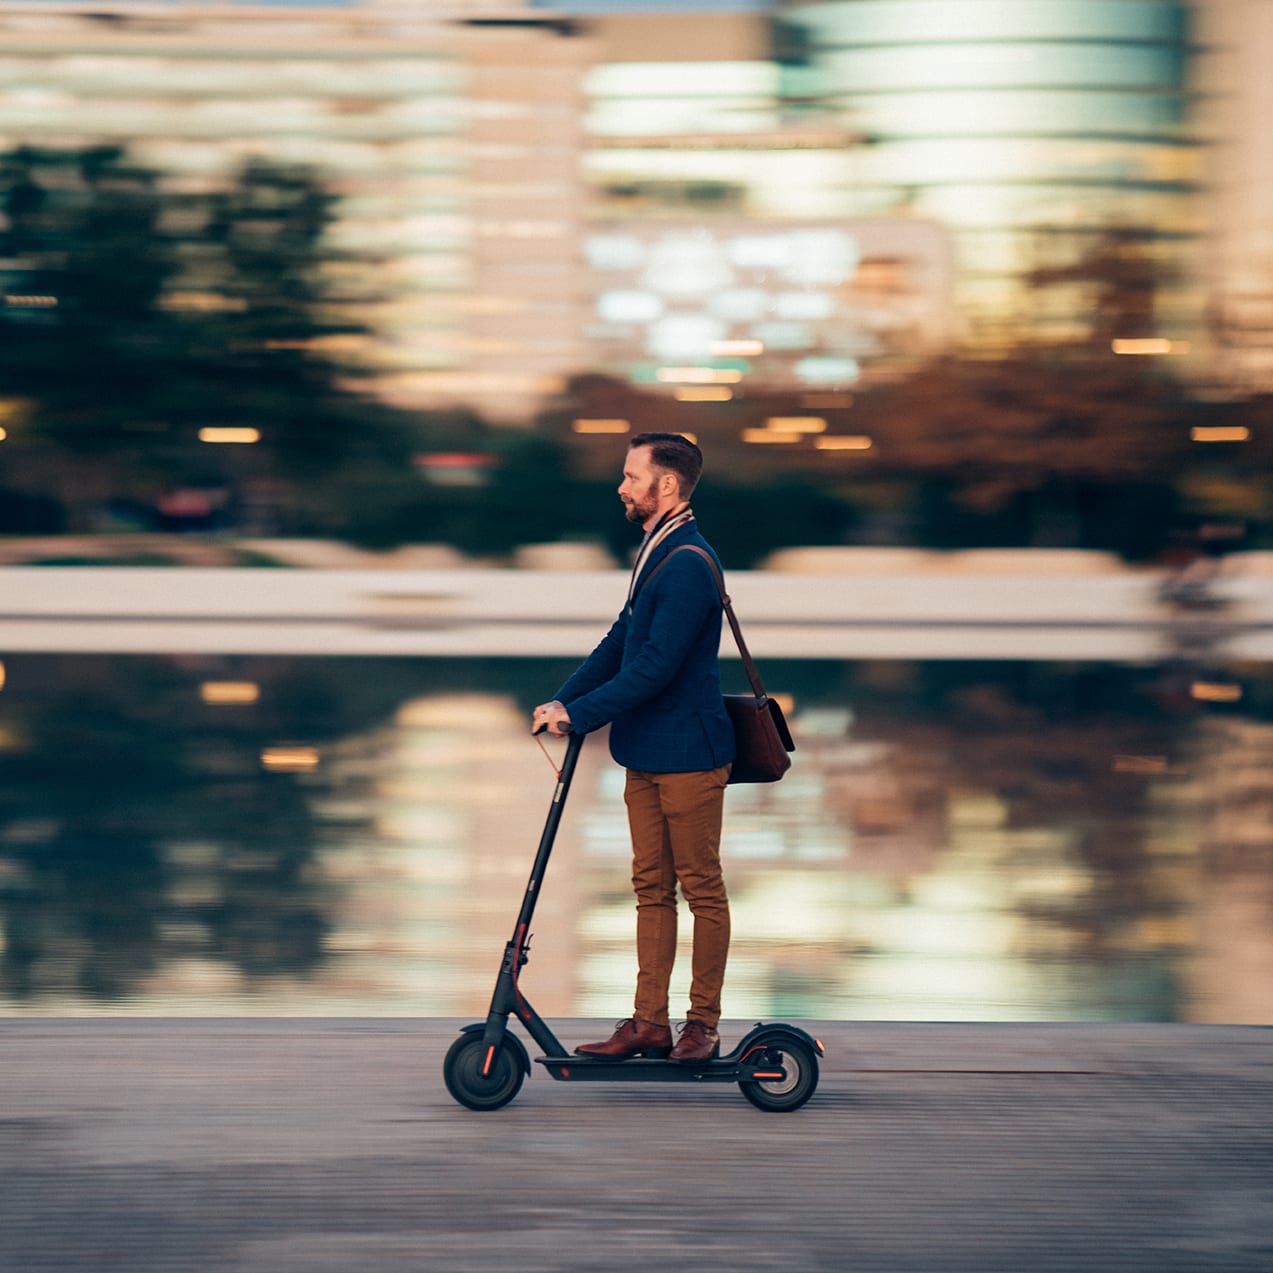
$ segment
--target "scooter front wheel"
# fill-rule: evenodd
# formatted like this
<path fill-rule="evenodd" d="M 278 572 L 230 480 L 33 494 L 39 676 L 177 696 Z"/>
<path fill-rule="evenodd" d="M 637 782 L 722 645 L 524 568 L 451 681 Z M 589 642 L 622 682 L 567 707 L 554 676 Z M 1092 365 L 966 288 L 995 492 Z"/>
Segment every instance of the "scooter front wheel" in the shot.
<path fill-rule="evenodd" d="M 453 1043 L 447 1053 L 443 1068 L 445 1084 L 452 1097 L 463 1106 L 476 1111 L 496 1110 L 511 1102 L 520 1090 L 524 1077 L 524 1069 L 512 1044 L 506 1039 L 500 1041 L 488 1063 L 486 1046 L 481 1033 L 465 1033 Z"/>
<path fill-rule="evenodd" d="M 785 1074 L 784 1078 L 740 1081 L 739 1085 L 743 1096 L 756 1107 L 767 1112 L 788 1112 L 803 1106 L 816 1091 L 819 1074 L 818 1062 L 814 1050 L 803 1043 L 789 1037 L 776 1037 L 762 1040 L 764 1062 L 781 1067 Z"/>

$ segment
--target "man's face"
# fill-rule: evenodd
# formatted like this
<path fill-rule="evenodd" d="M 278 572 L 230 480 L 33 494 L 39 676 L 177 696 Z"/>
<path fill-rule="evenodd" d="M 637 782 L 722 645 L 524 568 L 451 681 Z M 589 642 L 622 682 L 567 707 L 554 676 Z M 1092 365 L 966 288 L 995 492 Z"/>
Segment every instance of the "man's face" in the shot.
<path fill-rule="evenodd" d="M 627 519 L 648 529 L 660 510 L 659 495 L 659 485 L 662 474 L 652 466 L 650 447 L 636 447 L 629 450 L 625 464 L 622 481 L 618 488 L 618 494 L 625 507 Z"/>

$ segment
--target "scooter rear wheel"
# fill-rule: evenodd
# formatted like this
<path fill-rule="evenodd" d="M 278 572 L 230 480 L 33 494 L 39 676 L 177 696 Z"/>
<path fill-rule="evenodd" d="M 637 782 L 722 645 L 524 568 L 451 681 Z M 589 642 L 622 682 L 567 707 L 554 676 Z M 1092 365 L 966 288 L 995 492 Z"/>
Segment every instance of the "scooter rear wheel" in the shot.
<path fill-rule="evenodd" d="M 519 1093 L 524 1077 L 524 1070 L 514 1047 L 506 1040 L 501 1041 L 484 1075 L 486 1048 L 481 1033 L 465 1033 L 452 1044 L 444 1060 L 443 1073 L 446 1086 L 453 1098 L 462 1105 L 476 1111 L 496 1110 L 509 1103 Z"/>
<path fill-rule="evenodd" d="M 769 1112 L 788 1112 L 803 1106 L 816 1091 L 819 1074 L 817 1058 L 813 1050 L 797 1040 L 785 1036 L 763 1040 L 765 1061 L 782 1067 L 786 1075 L 784 1079 L 740 1081 L 739 1086 L 744 1097 L 757 1108 Z"/>

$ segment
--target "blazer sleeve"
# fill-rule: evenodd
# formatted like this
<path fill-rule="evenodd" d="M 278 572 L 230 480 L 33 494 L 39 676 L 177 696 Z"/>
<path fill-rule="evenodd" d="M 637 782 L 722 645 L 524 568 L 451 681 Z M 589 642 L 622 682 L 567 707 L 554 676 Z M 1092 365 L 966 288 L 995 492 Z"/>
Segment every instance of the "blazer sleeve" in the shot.
<path fill-rule="evenodd" d="M 556 693 L 553 697 L 564 705 L 603 684 L 617 673 L 621 666 L 628 622 L 628 616 L 626 606 L 601 641 Z M 572 726 L 576 726 L 572 715 Z"/>
<path fill-rule="evenodd" d="M 704 562 L 690 554 L 679 554 L 638 597 L 636 612 L 629 622 L 633 628 L 649 625 L 638 649 L 631 651 L 611 676 L 579 694 L 582 685 L 572 685 L 613 635 L 615 628 L 563 690 L 573 697 L 557 696 L 568 709 L 573 727 L 585 734 L 652 700 L 674 680 L 707 622 L 719 624 L 720 596 Z"/>

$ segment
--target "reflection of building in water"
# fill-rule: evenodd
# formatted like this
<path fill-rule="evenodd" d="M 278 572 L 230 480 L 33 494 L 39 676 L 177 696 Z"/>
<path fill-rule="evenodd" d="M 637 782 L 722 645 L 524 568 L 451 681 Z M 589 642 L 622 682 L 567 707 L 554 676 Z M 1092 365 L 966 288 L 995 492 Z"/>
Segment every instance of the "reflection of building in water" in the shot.
<path fill-rule="evenodd" d="M 1099 724 L 1072 727 L 1060 743 L 1041 743 L 1029 718 L 1008 719 L 976 738 L 963 723 L 929 721 L 872 736 L 844 709 L 824 706 L 794 713 L 799 762 L 781 784 L 733 788 L 727 796 L 724 843 L 735 933 L 725 999 L 725 1015 L 907 1019 L 1169 1019 L 1196 1009 L 1177 1000 L 1173 971 L 1192 949 L 1197 859 L 1193 833 L 1180 825 L 1181 800 L 1205 799 L 1207 773 L 1186 791 L 1167 761 L 1114 752 L 1120 743 Z M 325 1004 L 447 1015 L 477 1014 L 485 1006 L 550 801 L 552 774 L 516 710 L 504 700 L 476 696 L 419 700 L 406 705 L 364 758 L 346 761 L 369 779 L 373 821 L 363 832 L 339 826 L 339 802 L 330 806 L 331 842 L 323 867 L 345 890 L 322 992 Z M 633 906 L 623 780 L 599 735 L 585 749 L 537 916 L 526 990 L 545 1016 L 618 1017 L 628 1011 L 635 975 Z M 672 989 L 674 1013 L 688 996 L 691 917 L 682 906 L 681 947 Z M 1197 996 L 1212 996 L 1205 949 L 1196 963 Z M 1157 795 L 1135 814 L 1144 790 Z M 1219 900 L 1213 879 L 1203 893 Z"/>
<path fill-rule="evenodd" d="M 1170 1018 L 1175 1010 L 1170 969 L 1183 949 L 1179 912 L 1189 904 L 1177 844 L 1155 822 L 1119 821 L 1105 802 L 1021 801 L 1021 792 L 1049 786 L 1048 771 L 1059 759 L 1031 738 L 1029 721 L 1010 721 L 959 763 L 955 759 L 968 742 L 957 725 L 926 723 L 873 738 L 843 709 L 823 707 L 794 715 L 798 762 L 780 785 L 731 788 L 725 805 L 724 850 L 735 930 L 725 994 L 725 1015 L 905 1019 Z M 593 907 L 583 935 L 579 1011 L 593 1016 L 623 1010 L 631 982 L 632 904 L 618 861 L 626 846 L 618 776 L 604 782 L 584 835 L 584 901 Z M 1081 756 L 1060 758 L 1076 791 L 1107 786 L 1109 799 L 1134 804 L 1147 776 L 1120 768 L 1099 726 L 1075 738 Z M 687 994 L 690 917 L 684 912 L 672 1010 Z M 1104 846 L 1111 839 L 1121 846 L 1108 858 Z"/>
<path fill-rule="evenodd" d="M 1268 677 L 1259 663 L 1241 667 L 1244 700 L 1149 706 L 1153 668 L 1108 668 L 1093 676 L 1059 664 L 959 669 L 903 662 L 784 670 L 799 751 L 784 782 L 729 791 L 723 839 L 736 928 L 724 1008 L 730 1018 L 1271 1020 L 1273 788 L 1268 760 L 1273 730 L 1245 705 L 1265 701 Z M 131 741 L 122 805 L 81 790 L 82 822 L 68 821 L 60 782 L 15 794 L 0 824 L 1 901 L 0 928 L 24 919 L 29 881 L 41 877 L 48 993 L 4 1011 L 69 1011 L 430 1014 L 481 1018 L 552 798 L 553 772 L 506 694 L 447 692 L 448 679 L 367 661 L 353 677 L 331 676 L 308 702 L 258 663 L 220 707 L 197 695 L 203 672 L 173 679 L 164 660 L 69 663 L 24 656 L 18 668 L 8 659 L 3 710 L 13 757 L 58 775 L 52 749 L 112 718 L 67 689 L 109 680 L 122 702 L 145 701 L 144 716 L 117 711 Z M 617 1017 L 629 1012 L 634 976 L 634 911 L 622 778 L 601 735 L 587 741 L 542 898 L 525 989 L 545 1015 Z M 66 990 L 103 897 L 150 922 L 155 962 L 110 1009 Z M 145 810 L 136 833 L 162 847 L 164 891 L 116 874 L 128 861 L 120 811 Z M 258 735 L 313 743 L 318 763 L 274 774 L 262 789 Z M 91 879 L 53 865 L 69 844 L 91 844 L 104 873 Z M 296 961 L 298 931 L 321 938 L 325 959 Z M 314 741 L 315 710 L 325 722 L 351 721 L 346 737 Z M 689 916 L 673 996 L 686 1001 Z M 369 714 L 355 681 L 384 674 Z M 128 924 L 123 954 L 152 951 Z M 152 762 L 188 734 L 173 768 Z M 230 711 L 240 720 L 213 729 L 208 714 Z M 27 727 L 44 716 L 58 722 L 47 734 Z M 21 930 L 0 932 L 12 952 Z M 403 705 L 381 725 L 386 703 Z"/>
<path fill-rule="evenodd" d="M 472 696 L 431 698 L 405 703 L 392 726 L 377 737 L 368 758 L 374 824 L 352 842 L 343 834 L 335 835 L 324 866 L 344 884 L 346 896 L 330 946 L 338 961 L 327 978 L 327 994 L 354 1004 L 362 993 L 368 1005 L 430 1015 L 481 1015 L 487 1006 L 505 942 L 510 937 L 555 784 L 551 767 L 529 736 L 522 715 L 504 699 Z M 574 999 L 578 890 L 576 865 L 578 832 L 564 819 L 536 917 L 532 960 L 525 973 L 527 992 L 540 1011 L 567 1014 Z M 582 759 L 576 778 L 576 807 L 590 802 L 595 766 Z"/>
<path fill-rule="evenodd" d="M 1273 726 L 1264 722 L 1213 716 L 1200 725 L 1190 761 L 1199 860 L 1193 875 L 1192 954 L 1186 962 L 1183 1015 L 1188 1020 L 1216 1023 L 1273 1024 L 1273 765 Z"/>

